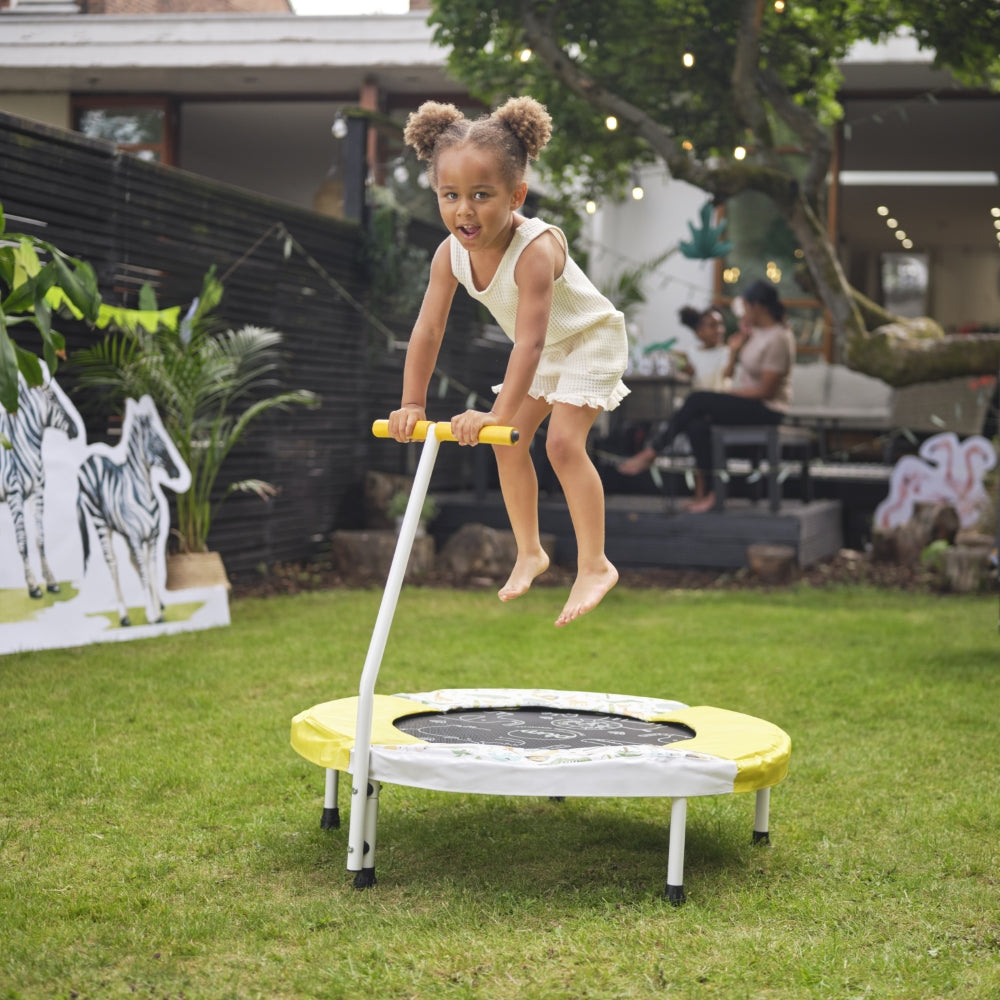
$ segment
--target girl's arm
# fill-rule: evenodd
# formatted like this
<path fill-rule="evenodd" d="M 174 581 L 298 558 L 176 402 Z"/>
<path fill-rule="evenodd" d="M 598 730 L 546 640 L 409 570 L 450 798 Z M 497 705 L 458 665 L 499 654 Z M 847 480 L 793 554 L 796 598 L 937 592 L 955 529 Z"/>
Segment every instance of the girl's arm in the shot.
<path fill-rule="evenodd" d="M 565 253 L 555 237 L 542 237 L 531 242 L 522 253 L 515 268 L 514 276 L 518 291 L 518 299 L 514 343 L 508 362 L 501 390 L 490 413 L 471 410 L 452 418 L 452 429 L 461 444 L 476 444 L 481 429 L 488 425 L 510 425 L 526 397 L 537 368 L 547 333 L 555 279 L 565 265 Z"/>
<path fill-rule="evenodd" d="M 449 236 L 439 245 L 431 264 L 428 286 L 407 347 L 400 408 L 389 415 L 389 435 L 402 443 L 408 440 L 417 422 L 426 418 L 426 398 L 428 386 L 435 367 L 453 297 L 458 283 L 452 272 L 450 259 Z"/>

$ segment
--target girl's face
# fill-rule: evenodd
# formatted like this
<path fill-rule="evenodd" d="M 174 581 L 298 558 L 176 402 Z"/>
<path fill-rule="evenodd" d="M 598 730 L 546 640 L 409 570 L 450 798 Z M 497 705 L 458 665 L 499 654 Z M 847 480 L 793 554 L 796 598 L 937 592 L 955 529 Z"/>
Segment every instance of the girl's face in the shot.
<path fill-rule="evenodd" d="M 725 329 L 721 314 L 711 311 L 703 316 L 697 327 L 696 334 L 699 339 L 706 348 L 714 348 L 719 346 L 723 341 Z"/>
<path fill-rule="evenodd" d="M 513 189 L 503 180 L 495 153 L 466 144 L 448 149 L 439 155 L 436 164 L 438 206 L 445 225 L 468 251 L 505 250 L 511 234 L 513 213 L 524 203 L 527 187 L 523 182 Z"/>

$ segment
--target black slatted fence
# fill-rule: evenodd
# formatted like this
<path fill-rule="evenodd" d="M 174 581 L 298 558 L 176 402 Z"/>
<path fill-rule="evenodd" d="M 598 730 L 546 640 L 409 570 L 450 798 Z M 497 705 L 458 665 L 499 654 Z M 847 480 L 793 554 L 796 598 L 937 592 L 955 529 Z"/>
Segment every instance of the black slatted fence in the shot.
<path fill-rule="evenodd" d="M 311 389 L 321 397 L 321 407 L 266 414 L 228 460 L 219 484 L 258 477 L 279 486 L 280 494 L 269 502 L 237 494 L 227 499 L 214 520 L 210 542 L 233 572 L 317 556 L 333 529 L 362 526 L 361 486 L 366 468 L 411 472 L 416 449 L 371 439 L 370 424 L 398 404 L 404 353 L 401 346 L 413 317 L 387 318 L 370 296 L 365 241 L 361 228 L 178 170 L 119 154 L 111 144 L 0 113 L 0 195 L 10 230 L 35 234 L 94 265 L 104 300 L 134 306 L 143 281 L 154 285 L 161 306 L 186 305 L 199 292 L 204 274 L 214 265 L 226 291 L 219 314 L 232 327 L 248 323 L 275 328 L 285 336 L 283 387 Z M 501 379 L 507 351 L 484 340 L 473 302 L 459 292 L 440 361 L 447 391 L 439 398 L 440 379 L 432 385 L 431 417 L 446 417 L 464 408 L 470 389 L 488 397 L 490 384 Z M 442 449 L 435 478 L 435 490 L 469 485 L 478 460 L 469 449 Z M 83 414 L 91 441 L 106 438 L 106 419 L 74 385 L 70 367 L 58 377 Z M 103 335 L 81 323 L 59 324 L 71 352 Z M 411 224 L 410 240 L 431 252 L 444 232 Z"/>

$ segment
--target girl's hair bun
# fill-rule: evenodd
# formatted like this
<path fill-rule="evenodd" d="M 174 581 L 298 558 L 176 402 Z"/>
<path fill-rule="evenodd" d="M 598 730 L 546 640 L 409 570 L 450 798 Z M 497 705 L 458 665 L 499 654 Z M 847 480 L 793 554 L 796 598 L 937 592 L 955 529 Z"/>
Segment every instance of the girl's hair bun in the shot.
<path fill-rule="evenodd" d="M 679 318 L 681 323 L 695 331 L 704 313 L 699 310 L 689 305 L 681 308 L 679 312 Z"/>
<path fill-rule="evenodd" d="M 457 123 L 465 121 L 465 116 L 453 105 L 429 101 L 422 104 L 417 111 L 409 115 L 404 131 L 404 142 L 414 149 L 420 160 L 431 160 L 435 145 L 442 135 Z"/>
<path fill-rule="evenodd" d="M 551 118 L 544 105 L 529 96 L 511 97 L 505 104 L 493 112 L 492 117 L 501 122 L 520 140 L 526 151 L 529 159 L 536 159 L 551 137 Z"/>

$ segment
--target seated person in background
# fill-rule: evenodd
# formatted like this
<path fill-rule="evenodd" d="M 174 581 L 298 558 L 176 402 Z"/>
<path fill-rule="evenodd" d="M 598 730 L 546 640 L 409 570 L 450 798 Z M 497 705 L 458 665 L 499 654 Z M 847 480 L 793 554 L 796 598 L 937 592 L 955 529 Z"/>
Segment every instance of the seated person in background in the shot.
<path fill-rule="evenodd" d="M 691 379 L 693 388 L 720 391 L 727 388 L 724 373 L 729 361 L 729 351 L 725 344 L 725 326 L 721 312 L 716 306 L 700 311 L 690 306 L 684 306 L 679 313 L 680 322 L 694 332 L 698 340 L 698 345 L 692 353 L 674 352 L 680 359 L 680 371 Z"/>
<path fill-rule="evenodd" d="M 641 450 L 618 465 L 622 474 L 634 475 L 649 468 L 660 451 L 683 432 L 689 438 L 696 464 L 695 495 L 686 508 L 697 513 L 711 510 L 715 503 L 714 491 L 705 492 L 712 474 L 711 425 L 755 425 L 780 423 L 790 402 L 790 377 L 795 358 L 795 340 L 791 330 L 784 322 L 785 308 L 774 285 L 770 281 L 758 280 L 749 285 L 741 295 L 743 313 L 739 331 L 728 340 L 728 358 L 723 377 L 732 377 L 732 388 L 723 392 L 702 390 L 692 392 L 661 434 L 657 435 Z M 733 311 L 740 312 L 735 302 Z"/>

